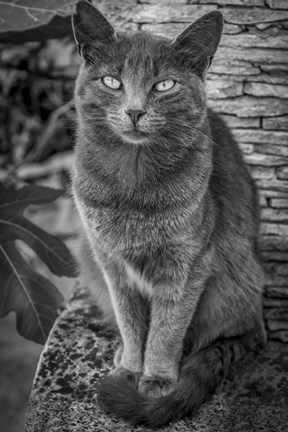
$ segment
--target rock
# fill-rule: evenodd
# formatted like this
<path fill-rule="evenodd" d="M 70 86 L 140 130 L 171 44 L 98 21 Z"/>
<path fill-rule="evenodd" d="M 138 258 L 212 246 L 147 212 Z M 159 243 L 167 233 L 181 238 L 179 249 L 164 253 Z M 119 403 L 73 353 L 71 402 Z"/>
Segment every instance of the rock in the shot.
<path fill-rule="evenodd" d="M 265 63 L 261 64 L 261 69 L 265 72 L 276 75 L 279 74 L 283 74 L 287 73 L 288 66 L 286 63 L 278 62 L 280 63 L 276 65 L 266 64 Z"/>
<path fill-rule="evenodd" d="M 288 236 L 288 226 L 287 224 L 273 223 L 262 222 L 260 226 L 260 235 L 271 235 L 269 234 L 283 236 Z M 287 277 L 285 280 L 285 284 L 287 284 Z M 287 264 L 286 267 L 288 268 Z"/>
<path fill-rule="evenodd" d="M 233 129 L 233 133 L 235 137 L 238 141 L 244 142 L 257 143 L 264 143 L 276 145 L 288 146 L 288 132 L 276 131 L 271 132 L 269 131 L 264 131 L 260 129 L 244 129 L 237 128 Z M 258 147 L 255 147 L 256 152 Z"/>
<path fill-rule="evenodd" d="M 126 22 L 127 21 L 122 20 L 122 22 L 118 22 L 114 23 L 114 27 L 116 31 L 130 31 L 137 32 L 139 29 L 139 25 L 130 21 Z"/>
<path fill-rule="evenodd" d="M 238 74 L 231 76 L 231 74 L 214 73 L 211 69 L 212 68 L 213 64 L 213 62 L 212 61 L 212 66 L 208 69 L 208 71 L 206 79 L 209 80 L 221 80 L 226 81 L 224 80 L 229 80 L 233 79 L 233 81 L 240 82 L 242 82 L 248 79 L 248 75 L 240 75 Z M 217 67 L 222 65 L 222 62 L 220 63 L 215 60 L 215 63 Z M 243 62 L 239 62 L 243 68 L 245 65 L 245 63 Z M 229 67 L 233 65 L 229 63 Z M 235 63 L 234 66 L 235 68 Z"/>
<path fill-rule="evenodd" d="M 277 169 L 276 174 L 277 178 L 279 179 L 288 180 L 288 166 L 284 167 L 281 167 Z M 287 164 L 287 161 L 286 162 Z"/>
<path fill-rule="evenodd" d="M 257 192 L 261 195 L 263 195 L 269 198 L 274 197 L 280 198 L 284 198 L 288 197 L 288 189 L 286 192 L 274 190 L 267 188 L 269 189 L 265 190 L 262 189 Z"/>
<path fill-rule="evenodd" d="M 281 99 L 273 98 L 259 98 L 251 96 L 241 96 L 236 98 L 217 100 L 213 100 L 213 105 L 210 104 L 217 112 L 225 114 L 234 114 L 240 117 L 245 117 L 274 116 L 279 115 L 288 114 L 288 106 L 287 101 Z"/>
<path fill-rule="evenodd" d="M 288 289 L 287 282 L 287 276 L 270 275 L 267 273 L 266 275 L 265 284 L 267 288 L 268 292 L 272 293 L 272 291 L 270 289 L 271 286 L 275 290 L 276 286 L 279 291 L 280 289 L 282 293 L 284 293 L 286 294 L 281 296 L 278 294 L 282 299 L 283 296 L 285 297 L 287 296 L 287 292 L 286 290 Z M 274 294 L 273 294 L 274 297 L 276 295 Z M 272 294 L 270 294 L 271 295 L 272 297 Z"/>
<path fill-rule="evenodd" d="M 248 48 L 272 48 L 281 49 L 279 48 L 287 49 L 288 43 L 288 35 L 286 34 L 272 36 L 268 34 L 264 36 L 264 35 L 260 33 L 256 34 L 248 33 L 237 34 L 232 36 L 230 35 L 223 35 L 221 39 L 221 46 L 233 47 L 237 48 L 241 47 L 241 49 L 245 47 Z"/>
<path fill-rule="evenodd" d="M 131 17 L 135 23 L 163 23 L 178 22 L 191 23 L 205 14 L 216 9 L 214 5 L 186 5 L 182 4 L 164 5 L 158 3 L 153 5 L 143 4 L 139 5 L 134 8 L 131 12 Z"/>
<path fill-rule="evenodd" d="M 279 298 L 280 300 L 281 301 L 288 298 L 288 287 L 287 284 L 285 288 L 285 286 L 270 286 L 266 287 L 266 295 L 270 295 L 270 296 Z"/>
<path fill-rule="evenodd" d="M 232 80 L 221 81 L 211 80 L 207 80 L 206 82 L 206 86 L 207 94 L 208 98 L 215 99 L 230 97 L 240 96 L 242 93 L 243 88 L 243 84 L 239 82 L 236 82 Z"/>
<path fill-rule="evenodd" d="M 264 208 L 268 206 L 268 202 L 266 197 L 264 196 L 259 196 L 258 199 L 258 201 L 260 205 L 260 207 L 264 207 Z"/>
<path fill-rule="evenodd" d="M 182 32 L 189 24 L 189 22 L 182 23 L 176 22 L 160 24 L 158 23 L 151 24 L 149 23 L 141 24 L 141 30 L 150 32 L 161 35 L 161 36 L 166 37 L 174 38 Z M 241 26 L 230 24 L 225 24 L 223 31 L 224 34 L 236 34 L 242 32 L 243 30 Z"/>
<path fill-rule="evenodd" d="M 284 251 L 288 251 L 288 235 L 284 237 L 284 235 L 280 237 L 275 235 L 261 235 L 259 241 L 259 246 L 261 250 L 273 250 Z"/>
<path fill-rule="evenodd" d="M 275 262 L 271 263 L 267 263 L 265 266 L 266 271 L 273 274 L 279 275 L 288 276 L 288 266 L 284 263 L 278 263 Z M 288 234 L 288 224 L 286 227 L 286 237 Z M 287 281 L 288 283 L 288 278 Z"/>
<path fill-rule="evenodd" d="M 239 75 L 245 75 L 243 76 L 250 75 L 255 75 L 260 74 L 260 68 L 256 67 L 253 66 L 246 62 L 241 61 L 237 61 L 231 62 L 223 60 L 219 60 L 215 59 L 212 63 L 212 64 L 209 70 L 209 74 L 220 74 L 233 75 L 233 77 Z"/>
<path fill-rule="evenodd" d="M 287 130 L 288 132 L 288 115 L 284 116 L 278 117 L 271 117 L 263 118 L 263 122 L 262 125 L 264 129 L 273 130 Z"/>
<path fill-rule="evenodd" d="M 261 253 L 261 259 L 265 261 L 274 261 L 283 262 L 287 262 L 287 256 L 288 250 L 287 250 L 283 252 L 276 251 L 262 252 Z"/>
<path fill-rule="evenodd" d="M 190 4 L 194 3 L 209 4 L 215 4 L 213 3 L 223 6 L 229 5 L 238 6 L 249 6 L 254 7 L 258 6 L 260 7 L 265 5 L 265 0 L 189 0 Z"/>
<path fill-rule="evenodd" d="M 249 154 L 253 153 L 254 149 L 254 148 L 253 144 L 243 143 L 238 143 L 239 146 L 241 150 L 244 154 Z"/>
<path fill-rule="evenodd" d="M 140 4 L 148 4 L 159 5 L 157 4 L 166 5 L 175 5 L 175 0 L 141 0 L 137 2 Z M 187 4 L 187 0 L 177 0 L 177 3 L 180 4 Z M 199 3 L 197 0 L 196 3 Z"/>
<path fill-rule="evenodd" d="M 256 166 L 250 166 L 249 169 L 250 173 L 254 179 L 263 179 L 261 178 L 268 179 L 273 179 L 275 176 L 275 168 L 270 167 Z"/>
<path fill-rule="evenodd" d="M 264 179 L 257 179 L 255 183 L 259 190 L 260 189 L 274 189 L 280 192 L 288 192 L 288 181 L 283 180 L 279 179 L 268 179 L 270 180 Z"/>
<path fill-rule="evenodd" d="M 287 198 L 271 198 L 269 203 L 271 207 L 276 208 L 284 209 L 288 209 L 288 195 Z M 288 239 L 287 241 L 287 250 L 288 248 Z"/>
<path fill-rule="evenodd" d="M 277 307 L 273 308 L 264 308 L 264 313 L 265 319 L 270 320 L 283 320 L 287 319 L 287 324 L 288 322 L 288 307 Z"/>
<path fill-rule="evenodd" d="M 284 353 L 282 354 L 288 353 L 288 344 L 286 344 L 280 341 L 274 340 L 269 340 L 268 345 L 271 350 L 275 350 L 276 351 Z"/>
<path fill-rule="evenodd" d="M 235 9 L 226 7 L 228 8 L 223 9 L 225 21 L 229 23 L 236 24 L 249 24 L 247 25 L 262 23 L 269 23 L 281 21 L 288 19 L 288 11 L 276 10 L 271 10 L 262 8 L 235 8 Z"/>
<path fill-rule="evenodd" d="M 261 220 L 264 221 L 268 221 L 277 222 L 279 221 L 284 222 L 288 222 L 288 209 L 286 209 L 286 211 L 282 209 L 281 210 L 277 210 L 274 208 L 266 208 L 261 210 Z M 288 259 L 288 254 L 287 256 L 287 261 Z M 287 230 L 288 232 L 288 228 L 287 226 Z"/>
<path fill-rule="evenodd" d="M 95 5 L 104 15 L 112 24 L 116 29 L 123 30 L 123 29 L 130 30 L 137 29 L 137 26 L 135 26 L 131 17 L 133 16 L 134 10 L 137 6 L 137 0 L 118 0 L 115 2 L 112 0 L 102 1 L 94 0 Z"/>
<path fill-rule="evenodd" d="M 288 308 L 288 296 L 287 299 L 279 298 L 275 298 L 264 296 L 263 299 L 263 306 L 266 307 L 284 307 Z M 287 323 L 288 325 L 288 320 Z"/>
<path fill-rule="evenodd" d="M 287 145 L 283 146 L 270 144 L 263 144 L 255 143 L 254 147 L 256 152 L 259 153 L 269 154 L 274 155 L 287 157 L 288 155 L 288 147 Z"/>
<path fill-rule="evenodd" d="M 266 2 L 270 8 L 277 9 L 288 9 L 288 4 L 287 0 L 266 0 Z"/>
<path fill-rule="evenodd" d="M 288 50 L 275 49 L 255 48 L 232 48 L 228 47 L 220 46 L 216 52 L 215 59 L 223 59 L 223 61 L 227 61 L 227 57 L 230 61 L 234 59 L 238 61 L 243 61 L 255 63 L 258 62 L 262 64 L 264 61 L 267 65 L 277 63 L 288 63 Z M 288 64 L 287 69 L 288 71 Z"/>
<path fill-rule="evenodd" d="M 276 84 L 287 84 L 288 82 L 288 74 L 286 73 L 282 70 L 275 69 L 275 65 L 273 70 L 272 68 L 270 73 L 269 71 L 269 74 L 263 73 L 256 75 L 248 75 L 241 79 L 241 80 L 245 79 L 246 81 L 253 82 L 260 82 Z M 261 67 L 262 69 L 262 64 Z"/>
<path fill-rule="evenodd" d="M 168 23 L 166 24 L 142 24 L 141 26 L 141 30 L 154 33 L 164 37 L 167 37 L 173 39 L 177 37 L 188 25 L 188 23 Z"/>
<path fill-rule="evenodd" d="M 257 23 L 255 26 L 257 30 L 264 31 L 271 28 L 272 25 L 273 27 L 273 23 L 269 22 L 267 23 Z"/>
<path fill-rule="evenodd" d="M 281 166 L 281 167 L 287 163 L 286 159 L 281 157 L 270 155 L 266 155 L 261 153 L 257 153 L 253 152 L 255 153 L 244 155 L 244 158 L 247 163 L 253 165 L 257 165 L 271 167 Z M 277 176 L 279 179 L 278 175 Z"/>
<path fill-rule="evenodd" d="M 230 115 L 226 114 L 227 115 L 221 115 L 221 117 L 229 127 L 234 128 L 259 128 L 260 126 L 260 118 L 240 118 L 234 115 Z"/>
<path fill-rule="evenodd" d="M 224 26 L 223 30 L 223 34 L 236 34 L 240 33 L 244 30 L 243 26 L 236 25 L 225 23 Z"/>
<path fill-rule="evenodd" d="M 273 332 L 272 331 L 268 332 L 268 334 L 269 338 L 274 339 L 272 340 L 277 339 L 284 343 L 287 343 L 288 341 L 288 331 L 284 330 L 282 330 Z"/>
<path fill-rule="evenodd" d="M 267 328 L 271 331 L 284 330 L 288 330 L 288 319 L 287 321 L 283 320 L 272 320 L 268 319 L 267 322 Z M 287 340 L 288 342 L 288 339 Z"/>
<path fill-rule="evenodd" d="M 265 83 L 259 83 L 252 82 L 248 83 L 244 83 L 244 94 L 263 97 L 264 96 L 282 98 L 287 99 L 288 97 L 288 86 L 280 85 L 272 85 Z M 287 127 L 288 129 L 288 124 Z"/>
<path fill-rule="evenodd" d="M 288 20 L 283 20 L 280 24 L 279 22 L 279 27 L 284 30 L 288 29 Z"/>

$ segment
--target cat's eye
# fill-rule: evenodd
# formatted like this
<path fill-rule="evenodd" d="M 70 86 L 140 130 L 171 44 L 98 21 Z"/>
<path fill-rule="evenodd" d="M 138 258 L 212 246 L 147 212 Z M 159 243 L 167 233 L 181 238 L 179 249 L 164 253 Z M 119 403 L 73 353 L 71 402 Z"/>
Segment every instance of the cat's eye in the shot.
<path fill-rule="evenodd" d="M 117 90 L 121 88 L 121 82 L 114 78 L 109 76 L 106 76 L 102 78 L 102 81 L 106 87 L 116 90 Z"/>
<path fill-rule="evenodd" d="M 175 81 L 171 79 L 167 79 L 169 80 L 166 80 L 159 82 L 154 86 L 155 90 L 159 92 L 163 92 L 171 89 L 175 85 Z"/>

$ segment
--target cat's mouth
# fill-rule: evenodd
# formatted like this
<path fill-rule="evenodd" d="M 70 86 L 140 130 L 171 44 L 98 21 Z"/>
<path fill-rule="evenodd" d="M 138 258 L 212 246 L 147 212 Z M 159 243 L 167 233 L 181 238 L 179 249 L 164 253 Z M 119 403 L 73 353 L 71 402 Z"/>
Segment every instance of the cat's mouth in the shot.
<path fill-rule="evenodd" d="M 126 130 L 122 132 L 123 137 L 126 141 L 139 144 L 146 142 L 147 142 L 148 138 L 148 136 L 147 132 L 145 132 L 135 127 L 136 128 Z"/>

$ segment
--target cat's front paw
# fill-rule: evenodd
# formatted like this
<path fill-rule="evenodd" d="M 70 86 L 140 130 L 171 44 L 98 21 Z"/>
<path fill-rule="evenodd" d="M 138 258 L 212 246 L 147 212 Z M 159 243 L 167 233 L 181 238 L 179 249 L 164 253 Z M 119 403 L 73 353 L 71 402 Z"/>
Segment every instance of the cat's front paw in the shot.
<path fill-rule="evenodd" d="M 135 387 L 137 387 L 141 374 L 141 372 L 134 372 L 127 369 L 122 366 L 118 366 L 118 367 L 111 371 L 110 375 L 114 376 L 118 376 L 125 377 L 130 383 L 135 384 Z"/>
<path fill-rule="evenodd" d="M 152 398 L 160 398 L 169 394 L 175 389 L 176 382 L 170 379 L 161 377 L 150 377 L 142 375 L 139 382 L 138 389 L 139 393 L 144 394 Z"/>

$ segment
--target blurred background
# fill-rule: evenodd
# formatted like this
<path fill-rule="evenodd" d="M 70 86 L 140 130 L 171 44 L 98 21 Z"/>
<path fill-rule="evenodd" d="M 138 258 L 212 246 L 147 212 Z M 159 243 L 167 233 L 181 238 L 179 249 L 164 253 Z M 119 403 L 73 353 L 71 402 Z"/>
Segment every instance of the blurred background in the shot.
<path fill-rule="evenodd" d="M 259 242 L 267 276 L 267 283 L 264 299 L 265 318 L 271 345 L 278 349 L 287 349 L 288 335 L 288 64 L 288 2 L 284 0 L 149 0 L 145 1 L 129 0 L 99 0 L 93 2 L 118 29 L 150 31 L 174 38 L 190 23 L 209 11 L 217 9 L 222 10 L 225 20 L 224 33 L 221 44 L 207 77 L 207 88 L 210 106 L 220 113 L 232 129 L 258 187 L 262 222 Z M 73 255 L 77 255 L 77 237 L 79 222 L 71 197 L 70 174 L 76 126 L 73 98 L 74 83 L 80 63 L 72 35 L 70 16 L 77 1 L 59 0 L 11 1 L 3 0 L 0 8 L 0 183 L 17 185 L 39 185 L 65 190 L 63 196 L 45 205 L 28 207 L 24 215 L 35 224 L 64 242 Z M 23 425 L 23 417 L 42 345 L 21 337 L 15 328 L 15 313 L 11 312 L 0 320 L 0 430 L 4 432 L 21 432 Z M 22 254 L 29 265 L 52 282 L 67 300 L 75 287 L 76 278 L 55 276 L 34 252 L 22 246 Z"/>

